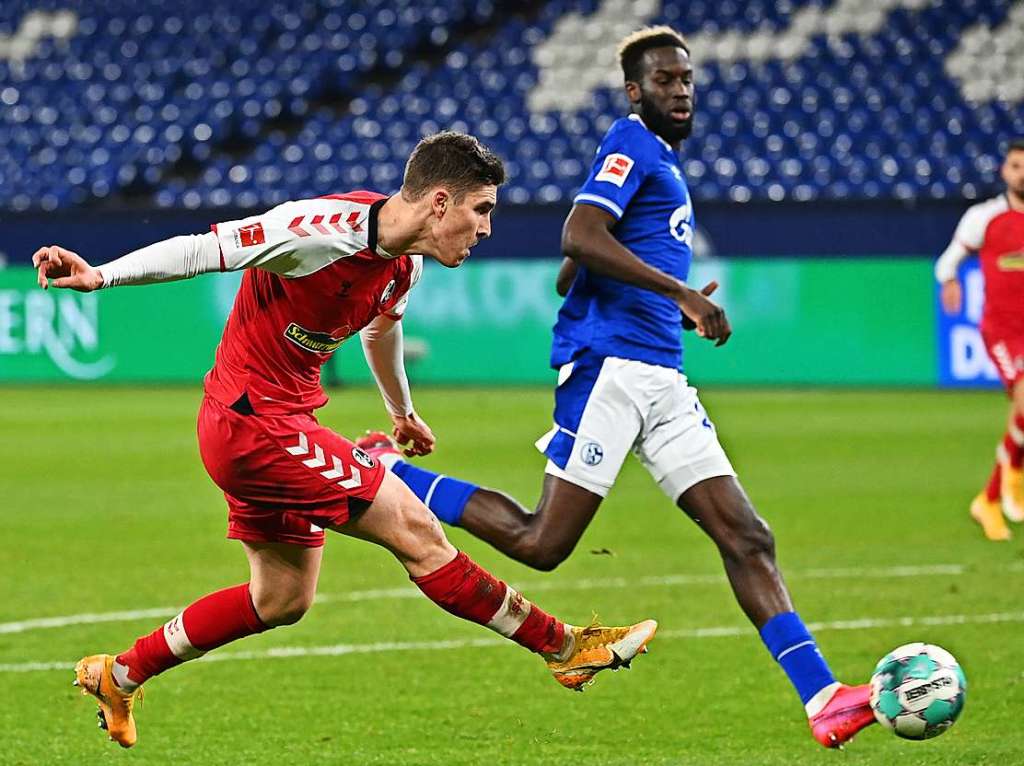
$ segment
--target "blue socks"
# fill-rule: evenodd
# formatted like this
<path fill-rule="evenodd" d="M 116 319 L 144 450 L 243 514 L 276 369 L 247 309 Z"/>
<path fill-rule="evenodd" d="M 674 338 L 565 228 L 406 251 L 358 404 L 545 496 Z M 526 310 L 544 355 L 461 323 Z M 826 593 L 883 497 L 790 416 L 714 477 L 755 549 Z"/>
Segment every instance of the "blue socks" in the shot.
<path fill-rule="evenodd" d="M 805 705 L 820 691 L 836 682 L 834 677 L 811 635 L 796 612 L 786 612 L 773 616 L 760 630 L 761 638 L 772 655 L 786 673 Z"/>
<path fill-rule="evenodd" d="M 472 484 L 424 469 L 405 461 L 398 460 L 391 467 L 392 472 L 406 484 L 428 507 L 441 521 L 450 525 L 458 526 L 464 509 L 473 493 L 478 489 L 478 485 Z"/>

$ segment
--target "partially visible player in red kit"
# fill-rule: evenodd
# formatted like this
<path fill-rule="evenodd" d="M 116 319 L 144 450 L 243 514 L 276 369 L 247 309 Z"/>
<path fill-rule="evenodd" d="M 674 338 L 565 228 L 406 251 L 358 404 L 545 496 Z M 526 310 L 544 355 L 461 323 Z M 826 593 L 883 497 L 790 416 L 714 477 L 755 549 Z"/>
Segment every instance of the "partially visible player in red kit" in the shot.
<path fill-rule="evenodd" d="M 1024 137 L 1010 142 L 1000 173 L 1007 189 L 999 196 L 970 207 L 959 223 L 952 241 L 936 263 L 935 274 L 941 285 L 942 304 L 948 313 L 959 313 L 962 303 L 962 287 L 957 276 L 958 266 L 971 252 L 978 253 L 985 284 L 983 313 L 980 328 L 985 345 L 1011 400 L 1007 429 L 997 449 L 995 466 L 986 487 L 972 502 L 970 512 L 989 540 L 1008 540 L 1012 535 L 1003 517 L 1015 522 L 1024 521 L 1024 489 L 1021 470 L 1024 453 L 1024 141 Z"/>
<path fill-rule="evenodd" d="M 206 272 L 246 269 L 205 387 L 198 423 L 200 450 L 208 474 L 224 492 L 229 510 L 228 537 L 240 540 L 250 563 L 250 581 L 202 597 L 121 654 L 85 656 L 77 665 L 75 683 L 98 700 L 101 724 L 121 746 L 132 747 L 137 737 L 132 705 L 142 684 L 153 675 L 240 638 L 298 621 L 313 603 L 326 529 L 374 542 L 392 551 L 427 598 L 454 615 L 484 625 L 542 656 L 559 683 L 580 690 L 601 670 L 623 666 L 644 649 L 658 627 L 652 619 L 624 628 L 574 627 L 551 617 L 449 544 L 436 518 L 406 485 L 350 441 L 319 424 L 312 412 L 328 401 L 320 384 L 320 368 L 344 340 L 358 333 L 394 425 L 410 455 L 430 453 L 435 436 L 413 407 L 403 361 L 401 318 L 425 255 L 448 267 L 460 266 L 479 239 L 489 236 L 497 189 L 506 177 L 500 160 L 471 136 L 446 131 L 420 141 L 410 157 L 400 192 L 392 197 L 360 192 L 286 203 L 260 216 L 218 224 L 208 234 L 171 238 L 96 268 L 61 246 L 43 247 L 33 255 L 40 285 L 83 291 L 188 278 Z"/>

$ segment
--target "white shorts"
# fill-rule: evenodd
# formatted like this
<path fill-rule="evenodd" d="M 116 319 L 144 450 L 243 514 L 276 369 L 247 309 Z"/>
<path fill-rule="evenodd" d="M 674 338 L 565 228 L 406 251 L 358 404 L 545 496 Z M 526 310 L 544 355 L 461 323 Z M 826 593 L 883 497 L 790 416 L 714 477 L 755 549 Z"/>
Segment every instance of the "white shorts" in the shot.
<path fill-rule="evenodd" d="M 604 497 L 609 492 L 630 449 L 634 452 L 664 492 L 675 502 L 684 491 L 706 478 L 737 475 L 717 439 L 716 431 L 686 377 L 676 370 L 625 359 L 586 355 L 560 368 L 555 397 L 554 427 L 535 444 L 548 458 L 546 472 Z"/>

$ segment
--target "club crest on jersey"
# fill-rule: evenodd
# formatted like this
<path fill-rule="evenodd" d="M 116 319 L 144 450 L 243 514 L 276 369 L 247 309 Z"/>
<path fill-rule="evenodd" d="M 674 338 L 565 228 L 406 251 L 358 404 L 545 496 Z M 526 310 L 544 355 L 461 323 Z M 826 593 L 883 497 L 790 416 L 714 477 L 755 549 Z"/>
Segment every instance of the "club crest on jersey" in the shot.
<path fill-rule="evenodd" d="M 241 248 L 265 244 L 265 233 L 261 221 L 241 227 L 234 232 L 235 246 Z"/>
<path fill-rule="evenodd" d="M 344 341 L 349 336 L 348 327 L 341 328 L 337 333 L 342 337 L 334 337 L 328 333 L 309 331 L 293 322 L 288 325 L 284 332 L 284 337 L 305 350 L 315 353 L 330 353 L 336 350 Z"/>
<path fill-rule="evenodd" d="M 375 464 L 374 458 L 373 458 L 367 453 L 359 447 L 354 447 L 352 451 L 352 456 L 358 463 L 366 468 L 373 468 Z"/>
<path fill-rule="evenodd" d="M 386 304 L 392 296 L 395 290 L 396 285 L 396 281 L 393 279 L 388 282 L 383 291 L 380 300 L 380 305 L 382 306 Z"/>
<path fill-rule="evenodd" d="M 583 444 L 580 453 L 582 462 L 589 466 L 597 466 L 603 459 L 603 448 L 596 442 L 591 441 Z"/>
<path fill-rule="evenodd" d="M 603 181 L 612 183 L 617 186 L 622 187 L 634 164 L 634 160 L 624 154 L 618 153 L 612 153 L 606 157 L 600 171 L 595 178 L 596 181 Z"/>

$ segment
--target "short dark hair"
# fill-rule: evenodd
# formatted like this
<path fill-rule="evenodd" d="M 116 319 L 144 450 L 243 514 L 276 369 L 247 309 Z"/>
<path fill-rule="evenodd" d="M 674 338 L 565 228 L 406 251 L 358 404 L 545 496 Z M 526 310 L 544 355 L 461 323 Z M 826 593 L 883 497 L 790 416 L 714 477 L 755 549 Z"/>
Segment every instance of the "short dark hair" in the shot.
<path fill-rule="evenodd" d="M 456 204 L 470 191 L 486 185 L 500 186 L 505 180 L 505 169 L 500 158 L 484 146 L 473 136 L 453 131 L 444 131 L 423 138 L 415 147 L 406 165 L 402 188 L 402 196 L 411 201 L 417 200 L 433 187 L 442 186 L 449 189 Z"/>
<path fill-rule="evenodd" d="M 1006 152 L 1007 156 L 1011 151 L 1024 151 L 1024 137 L 1019 137 L 1010 140 Z"/>
<path fill-rule="evenodd" d="M 631 33 L 621 41 L 618 47 L 618 57 L 626 81 L 639 82 L 643 77 L 642 55 L 648 50 L 661 47 L 676 47 L 690 53 L 689 46 L 684 36 L 667 25 L 645 27 Z"/>

